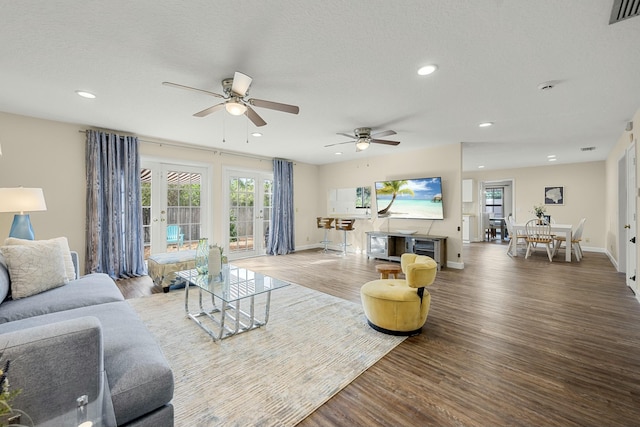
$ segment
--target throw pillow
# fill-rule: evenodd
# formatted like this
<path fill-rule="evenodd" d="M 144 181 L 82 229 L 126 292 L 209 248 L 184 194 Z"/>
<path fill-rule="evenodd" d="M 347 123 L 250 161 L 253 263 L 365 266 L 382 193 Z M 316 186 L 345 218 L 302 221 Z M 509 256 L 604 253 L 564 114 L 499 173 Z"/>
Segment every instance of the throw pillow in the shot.
<path fill-rule="evenodd" d="M 9 237 L 5 241 L 5 245 L 37 245 L 43 242 L 56 242 L 60 245 L 63 252 L 64 261 L 67 279 L 72 280 L 76 279 L 75 266 L 74 266 L 67 238 L 65 237 L 60 237 L 47 240 L 29 240 Z"/>
<path fill-rule="evenodd" d="M 0 302 L 2 302 L 6 299 L 9 294 L 10 286 L 10 280 L 5 260 L 2 254 L 0 252 Z"/>
<path fill-rule="evenodd" d="M 34 245 L 11 245 L 0 248 L 8 268 L 11 284 L 12 299 L 19 299 L 61 286 L 68 283 L 62 248 L 58 242 L 52 241 Z"/>

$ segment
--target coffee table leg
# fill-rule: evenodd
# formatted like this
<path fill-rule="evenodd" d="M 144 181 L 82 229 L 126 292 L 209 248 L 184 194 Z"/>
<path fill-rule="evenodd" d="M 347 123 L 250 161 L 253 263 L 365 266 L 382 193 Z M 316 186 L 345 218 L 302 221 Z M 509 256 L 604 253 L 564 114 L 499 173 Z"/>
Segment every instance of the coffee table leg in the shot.
<path fill-rule="evenodd" d="M 270 303 L 271 295 L 271 291 L 268 291 L 266 296 L 265 315 L 264 321 L 263 325 L 266 325 L 268 321 L 269 317 Z"/>

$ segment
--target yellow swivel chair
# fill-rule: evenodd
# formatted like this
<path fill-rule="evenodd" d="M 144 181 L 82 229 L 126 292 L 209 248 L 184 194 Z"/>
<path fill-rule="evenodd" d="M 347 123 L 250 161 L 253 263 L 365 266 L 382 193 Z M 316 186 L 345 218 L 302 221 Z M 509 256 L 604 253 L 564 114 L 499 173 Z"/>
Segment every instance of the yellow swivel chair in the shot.
<path fill-rule="evenodd" d="M 401 335 L 410 336 L 419 334 L 426 321 L 430 305 L 430 293 L 424 289 L 435 281 L 437 270 L 437 263 L 431 258 L 427 256 L 406 253 L 401 256 L 401 266 L 406 279 L 382 279 L 371 281 L 363 285 L 361 289 L 361 298 L 365 314 L 369 324 L 374 330 L 393 335 Z"/>

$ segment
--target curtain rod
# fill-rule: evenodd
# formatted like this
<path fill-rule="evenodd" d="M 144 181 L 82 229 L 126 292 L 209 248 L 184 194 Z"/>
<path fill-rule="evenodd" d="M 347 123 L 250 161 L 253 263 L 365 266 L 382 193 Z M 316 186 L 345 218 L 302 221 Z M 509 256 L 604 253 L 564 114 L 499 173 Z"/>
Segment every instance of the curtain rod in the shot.
<path fill-rule="evenodd" d="M 249 158 L 259 160 L 273 161 L 272 157 L 261 156 L 242 153 L 221 150 L 213 147 L 208 147 L 185 143 L 162 141 L 146 139 L 137 135 L 127 132 L 123 132 L 99 128 L 94 129 L 78 130 L 79 133 L 86 133 L 87 130 L 98 130 L 120 134 L 137 137 L 138 141 L 162 146 L 163 145 L 179 148 L 183 148 L 204 151 L 209 151 L 221 155 L 228 155 Z"/>

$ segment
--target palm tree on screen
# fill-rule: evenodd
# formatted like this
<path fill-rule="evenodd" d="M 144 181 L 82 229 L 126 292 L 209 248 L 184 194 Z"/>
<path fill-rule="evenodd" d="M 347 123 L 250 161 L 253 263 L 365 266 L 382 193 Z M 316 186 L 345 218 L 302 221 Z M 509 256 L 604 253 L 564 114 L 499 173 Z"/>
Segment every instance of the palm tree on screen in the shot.
<path fill-rule="evenodd" d="M 410 188 L 401 188 L 409 183 L 407 180 L 397 180 L 395 181 L 387 181 L 383 182 L 383 186 L 376 190 L 378 194 L 383 195 L 392 195 L 392 198 L 389 203 L 388 206 L 383 209 L 378 211 L 378 215 L 384 215 L 388 212 L 395 200 L 398 194 L 404 194 L 414 196 L 414 191 Z"/>

